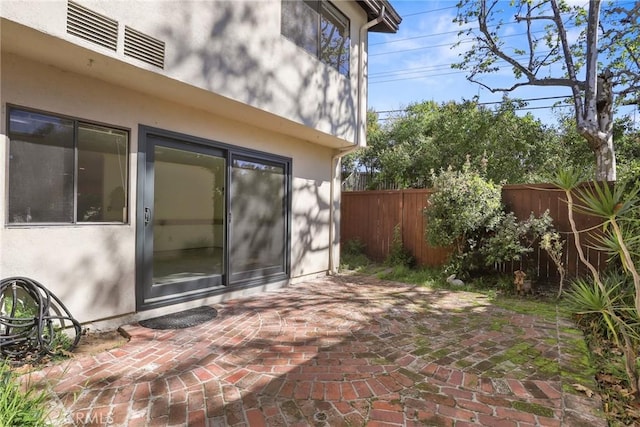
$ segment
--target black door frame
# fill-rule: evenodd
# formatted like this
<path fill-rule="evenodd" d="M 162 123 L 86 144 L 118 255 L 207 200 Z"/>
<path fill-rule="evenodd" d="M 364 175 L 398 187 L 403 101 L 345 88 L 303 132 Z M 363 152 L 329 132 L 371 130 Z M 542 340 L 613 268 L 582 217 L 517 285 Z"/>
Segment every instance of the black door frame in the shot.
<path fill-rule="evenodd" d="M 292 162 L 290 158 L 235 146 L 215 141 L 139 124 L 138 135 L 136 214 L 136 310 L 140 311 L 170 305 L 214 295 L 279 281 L 287 280 L 290 276 L 291 249 Z M 192 147 L 194 151 L 214 152 L 223 153 L 226 161 L 225 186 L 225 205 L 226 215 L 224 239 L 223 274 L 221 285 L 205 289 L 201 292 L 162 299 L 149 301 L 147 289 L 153 277 L 153 266 L 148 252 L 153 252 L 152 232 L 145 232 L 145 221 L 152 223 L 153 217 L 146 217 L 145 208 L 148 204 L 148 197 L 153 198 L 153 184 L 149 178 L 152 177 L 153 155 L 149 158 L 147 153 L 154 144 L 148 141 L 152 138 L 158 138 L 181 149 Z M 232 277 L 229 270 L 229 255 L 230 241 L 233 237 L 230 232 L 231 193 L 230 189 L 232 160 L 233 156 L 238 156 L 282 165 L 285 172 L 285 250 L 283 271 L 259 277 L 253 276 L 237 280 Z"/>

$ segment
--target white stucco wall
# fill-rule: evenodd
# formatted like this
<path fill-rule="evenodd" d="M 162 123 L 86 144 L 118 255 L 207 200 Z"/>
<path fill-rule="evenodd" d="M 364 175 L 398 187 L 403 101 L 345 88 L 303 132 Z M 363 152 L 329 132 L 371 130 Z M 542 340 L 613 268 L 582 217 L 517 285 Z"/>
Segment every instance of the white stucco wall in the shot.
<path fill-rule="evenodd" d="M 4 167 L 0 195 L 0 277 L 20 275 L 38 280 L 60 297 L 75 317 L 84 322 L 132 313 L 135 309 L 135 280 L 136 156 L 139 124 L 146 125 L 293 158 L 292 232 L 291 243 L 292 278 L 326 271 L 328 267 L 329 239 L 329 205 L 332 149 L 215 115 L 205 111 L 133 91 L 126 88 L 3 52 L 2 57 L 0 100 L 2 107 L 0 122 L 0 164 L 7 165 L 8 140 L 6 136 L 7 103 L 130 129 L 130 136 L 129 225 L 65 225 L 42 227 L 6 227 L 7 174 Z"/>
<path fill-rule="evenodd" d="M 42 41 L 27 43 L 22 35 L 6 42 L 6 48 L 32 52 L 41 61 L 55 63 L 63 60 L 66 66 L 91 67 L 93 74 L 106 79 L 115 79 L 126 74 L 126 70 L 114 68 L 108 59 L 114 59 L 249 105 L 349 142 L 356 142 L 358 79 L 359 29 L 366 21 L 365 12 L 353 1 L 334 2 L 350 20 L 351 41 L 350 52 L 351 76 L 345 77 L 330 66 L 322 63 L 280 34 L 280 0 L 235 0 L 231 1 L 209 0 L 120 0 L 76 0 L 77 3 L 118 22 L 120 35 L 116 52 L 66 33 L 67 0 L 2 0 L 0 13 L 5 19 L 25 25 L 58 39 L 83 47 L 96 53 L 85 57 L 75 53 L 67 55 L 59 45 L 37 53 L 37 47 Z M 164 42 L 166 46 L 166 57 L 164 70 L 124 55 L 123 35 L 125 25 Z M 364 91 L 366 84 L 363 80 L 361 87 Z"/>

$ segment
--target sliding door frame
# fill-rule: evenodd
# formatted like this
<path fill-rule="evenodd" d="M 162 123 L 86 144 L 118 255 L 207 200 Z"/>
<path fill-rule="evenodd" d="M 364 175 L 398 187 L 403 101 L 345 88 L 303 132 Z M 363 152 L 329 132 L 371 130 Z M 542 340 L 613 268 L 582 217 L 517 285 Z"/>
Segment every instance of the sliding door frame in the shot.
<path fill-rule="evenodd" d="M 170 305 L 214 295 L 286 280 L 290 279 L 291 263 L 292 184 L 292 158 L 207 139 L 139 124 L 138 135 L 137 170 L 136 219 L 136 309 L 140 311 Z M 200 147 L 223 151 L 226 162 L 225 187 L 225 214 L 223 286 L 190 295 L 186 295 L 154 301 L 145 300 L 145 286 L 149 286 L 153 278 L 153 264 L 144 253 L 153 247 L 148 240 L 151 233 L 145 233 L 145 204 L 153 187 L 148 182 L 151 175 L 149 169 L 153 167 L 148 161 L 147 152 L 154 145 L 147 142 L 154 137 L 174 141 L 183 146 L 193 145 L 195 152 Z M 258 162 L 262 161 L 269 164 L 276 164 L 282 167 L 284 172 L 284 236 L 283 271 L 258 276 L 252 275 L 245 276 L 239 275 L 233 278 L 230 269 L 229 251 L 232 246 L 231 222 L 233 219 L 230 214 L 233 202 L 231 198 L 232 170 L 234 158 L 250 159 Z"/>

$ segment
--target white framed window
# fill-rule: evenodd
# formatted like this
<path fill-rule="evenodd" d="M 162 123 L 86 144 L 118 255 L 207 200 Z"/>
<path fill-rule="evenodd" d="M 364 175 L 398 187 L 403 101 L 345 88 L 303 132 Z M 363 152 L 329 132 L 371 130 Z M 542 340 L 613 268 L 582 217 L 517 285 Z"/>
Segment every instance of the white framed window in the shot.
<path fill-rule="evenodd" d="M 350 23 L 348 18 L 336 7 L 328 1 L 288 0 L 283 0 L 281 10 L 281 34 L 289 39 L 324 63 L 333 67 L 344 76 L 349 76 L 350 50 Z"/>
<path fill-rule="evenodd" d="M 125 130 L 58 115 L 9 106 L 8 122 L 9 136 L 9 177 L 8 224 L 24 224 L 126 223 L 128 219 L 128 193 L 129 133 Z"/>

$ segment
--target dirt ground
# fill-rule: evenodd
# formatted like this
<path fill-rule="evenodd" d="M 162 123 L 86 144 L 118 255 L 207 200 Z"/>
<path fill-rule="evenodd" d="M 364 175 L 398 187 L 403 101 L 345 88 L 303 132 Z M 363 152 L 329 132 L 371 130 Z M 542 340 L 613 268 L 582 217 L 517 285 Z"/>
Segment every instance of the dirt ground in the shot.
<path fill-rule="evenodd" d="M 128 342 L 129 338 L 123 330 L 119 329 L 112 331 L 104 331 L 88 332 L 82 336 L 77 347 L 72 352 L 75 356 L 89 355 L 93 355 L 101 352 L 110 350 L 121 346 Z"/>

